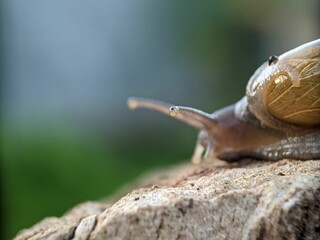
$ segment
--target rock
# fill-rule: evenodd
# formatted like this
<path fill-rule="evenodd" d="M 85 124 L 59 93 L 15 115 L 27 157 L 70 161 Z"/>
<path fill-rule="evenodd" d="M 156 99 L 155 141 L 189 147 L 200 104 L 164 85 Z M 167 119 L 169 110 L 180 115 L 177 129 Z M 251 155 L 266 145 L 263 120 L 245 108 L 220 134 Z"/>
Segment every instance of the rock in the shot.
<path fill-rule="evenodd" d="M 136 189 L 112 204 L 98 203 L 89 202 L 76 207 L 60 218 L 48 218 L 29 229 L 21 232 L 15 239 L 19 240 L 26 239 L 320 239 L 320 161 L 315 160 L 310 161 L 282 160 L 275 162 L 254 162 L 250 161 L 233 164 L 222 163 L 193 165 L 189 163 L 166 170 L 157 172 L 141 179 L 135 187 Z"/>

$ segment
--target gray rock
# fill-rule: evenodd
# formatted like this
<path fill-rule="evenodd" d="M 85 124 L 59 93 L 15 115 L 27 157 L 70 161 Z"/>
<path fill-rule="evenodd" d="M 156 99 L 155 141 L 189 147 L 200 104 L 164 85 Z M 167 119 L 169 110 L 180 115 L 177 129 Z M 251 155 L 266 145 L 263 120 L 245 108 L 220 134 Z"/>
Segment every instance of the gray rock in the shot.
<path fill-rule="evenodd" d="M 320 239 L 320 161 L 306 161 L 283 160 L 275 162 L 244 162 L 237 164 L 220 163 L 196 165 L 186 164 L 161 171 L 157 171 L 142 178 L 136 185 L 135 190 L 111 204 L 89 202 L 76 207 L 60 218 L 48 218 L 29 229 L 22 231 L 16 238 L 17 240 L 28 239 Z"/>

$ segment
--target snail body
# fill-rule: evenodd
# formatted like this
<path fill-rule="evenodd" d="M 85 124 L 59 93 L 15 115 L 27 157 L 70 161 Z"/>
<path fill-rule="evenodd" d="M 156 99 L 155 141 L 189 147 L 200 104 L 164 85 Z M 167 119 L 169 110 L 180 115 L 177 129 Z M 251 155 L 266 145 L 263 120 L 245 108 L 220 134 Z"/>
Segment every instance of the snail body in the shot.
<path fill-rule="evenodd" d="M 210 114 L 201 111 L 193 108 L 178 106 L 154 100 L 141 98 L 128 98 L 128 104 L 131 109 L 142 107 L 153 109 L 162 112 L 180 120 L 200 130 L 197 143 L 192 160 L 195 164 L 204 159 L 211 162 L 215 157 L 228 161 L 235 161 L 242 158 L 254 158 L 266 160 L 276 160 L 285 158 L 302 160 L 311 159 L 320 159 L 320 39 L 319 39 L 300 46 L 279 56 L 273 56 L 258 68 L 249 81 L 246 90 L 246 94 L 239 102 Z"/>

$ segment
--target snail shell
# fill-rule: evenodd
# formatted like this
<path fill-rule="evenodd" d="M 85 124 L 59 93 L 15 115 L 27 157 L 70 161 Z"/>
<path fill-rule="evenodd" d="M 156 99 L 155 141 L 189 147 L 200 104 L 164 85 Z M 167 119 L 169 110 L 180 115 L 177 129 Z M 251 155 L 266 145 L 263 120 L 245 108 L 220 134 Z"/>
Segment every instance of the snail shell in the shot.
<path fill-rule="evenodd" d="M 284 54 L 274 60 L 264 64 L 259 68 L 249 81 L 246 94 L 249 102 L 249 108 L 260 121 L 269 126 L 277 129 L 285 128 L 291 124 L 300 127 L 310 128 L 320 126 L 320 41 L 316 40 L 307 44 L 303 45 Z"/>
<path fill-rule="evenodd" d="M 247 157 L 268 160 L 276 160 L 284 158 L 297 159 L 320 159 L 320 38 L 278 56 L 272 56 L 258 68 L 249 81 L 246 90 L 246 95 L 239 102 L 210 114 L 201 111 L 193 108 L 177 106 L 150 99 L 138 98 L 128 98 L 128 104 L 131 109 L 142 107 L 153 109 L 162 112 L 180 120 L 200 130 L 198 140 L 192 161 L 198 164 L 203 158 L 210 162 L 216 157 L 223 160 L 232 161 Z"/>

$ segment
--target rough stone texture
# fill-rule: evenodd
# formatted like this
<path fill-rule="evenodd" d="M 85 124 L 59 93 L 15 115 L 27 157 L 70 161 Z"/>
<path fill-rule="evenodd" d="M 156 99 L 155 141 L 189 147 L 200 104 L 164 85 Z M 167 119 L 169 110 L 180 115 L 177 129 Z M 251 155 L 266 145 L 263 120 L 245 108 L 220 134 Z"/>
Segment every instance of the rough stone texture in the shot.
<path fill-rule="evenodd" d="M 120 199 L 113 204 L 97 203 L 90 202 L 77 206 L 60 218 L 48 218 L 29 229 L 20 232 L 16 239 L 158 239 L 320 239 L 320 161 L 299 161 L 284 160 L 276 162 L 244 162 L 237 164 L 227 164 L 219 162 L 194 166 L 189 163 L 166 170 L 156 172 L 140 180 L 135 186 L 135 190 Z"/>

